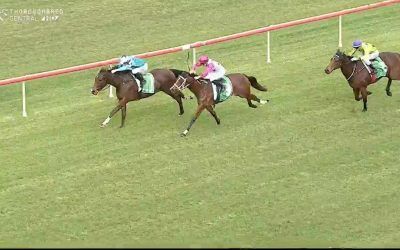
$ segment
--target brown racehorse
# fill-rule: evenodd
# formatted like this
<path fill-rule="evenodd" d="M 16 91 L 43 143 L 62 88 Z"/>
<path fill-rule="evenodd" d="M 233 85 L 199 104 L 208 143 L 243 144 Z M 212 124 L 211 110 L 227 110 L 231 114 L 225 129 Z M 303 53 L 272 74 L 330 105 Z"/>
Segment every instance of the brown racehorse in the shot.
<path fill-rule="evenodd" d="M 342 52 L 339 49 L 335 54 L 326 68 L 325 71 L 326 74 L 330 74 L 334 70 L 340 68 L 342 72 L 349 84 L 353 89 L 354 96 L 356 101 L 363 100 L 363 111 L 367 111 L 367 96 L 373 93 L 367 91 L 367 86 L 379 80 L 373 81 L 363 62 L 359 61 L 352 62 L 350 57 L 346 55 Z M 380 58 L 384 61 L 388 68 L 386 77 L 389 79 L 386 88 L 386 93 L 388 96 L 392 96 L 390 89 L 391 84 L 392 80 L 400 80 L 400 53 L 384 52 L 379 53 Z"/>
<path fill-rule="evenodd" d="M 180 111 L 179 115 L 183 115 L 184 111 L 182 101 L 184 95 L 179 91 L 172 93 L 170 89 L 174 84 L 176 80 L 174 73 L 167 69 L 155 69 L 149 72 L 154 75 L 154 85 L 155 93 L 151 94 L 138 92 L 138 87 L 132 74 L 128 71 L 112 73 L 110 69 L 102 68 L 95 78 L 94 86 L 91 91 L 92 95 L 97 95 L 107 84 L 111 85 L 115 87 L 118 100 L 118 105 L 112 110 L 107 118 L 101 125 L 102 128 L 107 125 L 113 115 L 121 109 L 122 116 L 120 129 L 124 126 L 126 114 L 126 106 L 128 102 L 142 99 L 151 96 L 160 91 L 162 91 L 172 97 L 178 102 Z"/>
<path fill-rule="evenodd" d="M 198 105 L 197 109 L 186 130 L 180 135 L 186 136 L 194 123 L 204 109 L 208 110 L 214 118 L 217 124 L 219 125 L 220 121 L 214 109 L 215 104 L 218 104 L 214 100 L 214 96 L 212 86 L 209 82 L 202 82 L 205 80 L 199 80 L 195 78 L 196 74 L 189 74 L 189 72 L 174 69 L 170 69 L 174 74 L 178 78 L 171 89 L 177 93 L 187 87 L 197 98 Z M 225 75 L 231 80 L 233 91 L 233 95 L 247 99 L 248 106 L 252 108 L 258 108 L 250 101 L 255 101 L 264 104 L 270 100 L 261 100 L 250 91 L 250 86 L 260 91 L 267 91 L 267 89 L 258 83 L 255 77 L 239 73 Z"/>

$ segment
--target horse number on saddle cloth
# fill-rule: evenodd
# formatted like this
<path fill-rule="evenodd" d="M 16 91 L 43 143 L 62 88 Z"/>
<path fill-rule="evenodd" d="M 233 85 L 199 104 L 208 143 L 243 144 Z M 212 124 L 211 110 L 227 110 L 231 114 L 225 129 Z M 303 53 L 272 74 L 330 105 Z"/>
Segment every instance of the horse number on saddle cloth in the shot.
<path fill-rule="evenodd" d="M 150 73 L 146 73 L 148 74 L 143 75 L 144 81 L 142 88 L 142 91 L 140 86 L 140 82 L 139 80 L 135 78 L 135 80 L 138 86 L 138 91 L 144 93 L 149 94 L 153 94 L 155 90 L 154 81 L 154 76 Z"/>
<path fill-rule="evenodd" d="M 232 84 L 229 78 L 225 76 L 223 76 L 224 81 L 222 83 L 224 87 L 220 90 L 219 96 L 219 100 L 217 100 L 218 93 L 217 92 L 217 88 L 215 84 L 213 83 L 212 82 L 212 86 L 214 97 L 214 101 L 219 102 L 217 103 L 222 102 L 226 100 L 232 95 L 233 91 Z"/>

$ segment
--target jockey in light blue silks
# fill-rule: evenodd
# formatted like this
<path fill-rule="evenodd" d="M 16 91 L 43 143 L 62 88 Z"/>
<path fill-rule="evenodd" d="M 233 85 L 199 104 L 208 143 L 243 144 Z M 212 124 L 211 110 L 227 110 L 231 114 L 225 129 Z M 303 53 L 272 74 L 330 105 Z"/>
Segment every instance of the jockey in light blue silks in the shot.
<path fill-rule="evenodd" d="M 119 71 L 123 71 L 130 70 L 132 73 L 140 82 L 141 88 L 143 85 L 144 80 L 143 75 L 147 73 L 148 67 L 148 63 L 144 60 L 140 58 L 138 58 L 134 56 L 121 56 L 119 64 L 113 67 L 111 73 L 114 73 Z"/>

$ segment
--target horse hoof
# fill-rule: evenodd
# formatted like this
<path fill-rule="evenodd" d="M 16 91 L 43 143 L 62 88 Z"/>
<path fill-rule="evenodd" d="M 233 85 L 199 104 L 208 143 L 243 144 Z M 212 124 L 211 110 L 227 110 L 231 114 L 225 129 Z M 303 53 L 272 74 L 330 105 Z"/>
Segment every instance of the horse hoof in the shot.
<path fill-rule="evenodd" d="M 98 125 L 101 127 L 99 128 L 103 128 L 107 126 L 103 124 L 102 124 Z"/>
<path fill-rule="evenodd" d="M 367 91 L 367 95 L 371 95 L 372 93 L 373 92 Z"/>
<path fill-rule="evenodd" d="M 178 116 L 181 116 L 185 113 L 179 113 Z"/>
<path fill-rule="evenodd" d="M 264 102 L 264 100 L 260 100 L 260 104 L 266 104 L 270 101 L 269 100 L 265 100 Z"/>
<path fill-rule="evenodd" d="M 387 96 L 392 96 L 392 92 L 386 92 Z"/>
<path fill-rule="evenodd" d="M 366 112 L 367 110 L 368 109 L 363 109 L 362 112 Z"/>
<path fill-rule="evenodd" d="M 122 125 L 118 128 L 123 128 L 125 126 Z"/>
<path fill-rule="evenodd" d="M 181 137 L 185 137 L 188 133 L 190 131 L 186 130 L 181 133 Z"/>
<path fill-rule="evenodd" d="M 219 119 L 217 122 L 217 125 L 220 125 L 221 123 Z"/>

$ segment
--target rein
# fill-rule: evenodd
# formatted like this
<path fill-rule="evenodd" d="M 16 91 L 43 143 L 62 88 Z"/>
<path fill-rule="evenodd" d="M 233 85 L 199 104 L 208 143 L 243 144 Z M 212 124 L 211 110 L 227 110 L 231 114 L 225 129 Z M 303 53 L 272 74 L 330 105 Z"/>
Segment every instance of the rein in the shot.
<path fill-rule="evenodd" d="M 356 75 L 365 69 L 367 69 L 364 63 L 364 67 L 363 67 L 358 71 L 356 72 L 357 63 L 354 63 L 353 70 L 352 74 L 347 78 L 347 81 L 349 81 L 352 77 Z"/>
<path fill-rule="evenodd" d="M 190 71 L 189 60 L 189 52 L 190 54 L 189 50 L 187 53 L 187 57 L 186 61 L 187 63 L 188 71 Z"/>
<path fill-rule="evenodd" d="M 174 84 L 170 89 L 170 90 L 177 89 L 181 91 L 186 88 L 186 87 L 190 85 L 190 84 L 185 85 L 186 81 L 187 83 L 187 78 L 182 77 L 184 76 L 179 75 L 178 78 Z M 202 79 L 198 79 L 194 78 L 194 81 L 196 81 L 201 84 L 207 84 L 208 82 L 206 80 Z M 181 84 L 179 85 L 177 84 L 180 79 L 182 79 L 183 80 Z"/>
<path fill-rule="evenodd" d="M 111 85 L 109 84 L 107 84 L 103 89 L 99 91 L 99 92 L 109 89 Z"/>
<path fill-rule="evenodd" d="M 178 78 L 172 87 L 170 87 L 170 90 L 172 90 L 176 88 L 177 89 L 180 91 L 181 91 L 186 88 L 185 84 L 187 80 L 187 78 L 185 78 L 180 75 L 179 74 Z M 182 83 L 178 86 L 177 84 L 180 79 L 183 79 Z"/>
<path fill-rule="evenodd" d="M 366 67 L 364 63 L 362 64 L 365 66 L 358 71 L 356 71 L 357 66 L 357 62 L 355 62 L 353 68 L 351 75 L 346 79 L 348 81 L 354 76 L 361 72 L 362 70 L 366 69 Z M 350 61 L 348 62 L 344 63 L 347 64 L 348 64 L 352 62 Z M 339 57 L 338 55 L 335 56 Z"/>
<path fill-rule="evenodd" d="M 349 81 L 351 79 L 355 72 L 356 68 L 356 64 L 354 64 L 352 73 L 351 74 L 346 80 Z"/>

